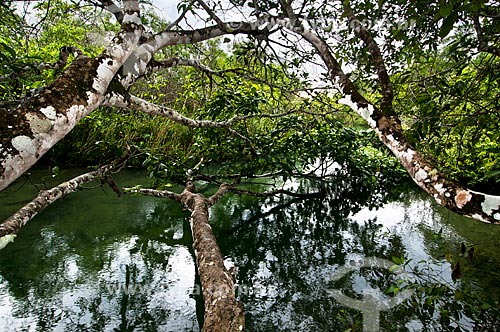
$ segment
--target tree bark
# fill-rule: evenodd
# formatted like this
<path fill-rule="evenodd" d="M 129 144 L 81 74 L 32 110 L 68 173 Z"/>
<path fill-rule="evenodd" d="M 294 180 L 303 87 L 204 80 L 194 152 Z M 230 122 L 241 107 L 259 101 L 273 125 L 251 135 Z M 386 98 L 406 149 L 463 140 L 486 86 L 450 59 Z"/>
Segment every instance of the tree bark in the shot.
<path fill-rule="evenodd" d="M 4 189 L 32 166 L 54 145 L 73 129 L 77 122 L 101 105 L 110 83 L 132 53 L 141 36 L 143 30 L 140 18 L 139 4 L 137 0 L 128 0 L 123 2 L 125 16 L 121 29 L 115 36 L 108 47 L 97 58 L 89 58 L 82 55 L 78 56 L 62 75 L 57 78 L 54 82 L 37 93 L 27 98 L 14 108 L 0 108 L 0 190 Z"/>
<path fill-rule="evenodd" d="M 32 219 L 45 208 L 59 199 L 64 197 L 73 192 L 77 191 L 79 187 L 83 184 L 103 177 L 106 172 L 122 167 L 130 155 L 128 152 L 124 157 L 114 162 L 104 166 L 102 166 L 97 170 L 80 175 L 70 180 L 64 182 L 57 186 L 47 190 L 40 191 L 36 198 L 24 206 L 3 222 L 0 226 L 0 240 L 7 235 L 12 235 L 16 234 Z M 116 188 L 112 188 L 114 183 L 107 175 L 107 182 L 116 193 Z"/>
<path fill-rule="evenodd" d="M 328 44 L 313 32 L 306 29 L 295 21 L 293 25 L 285 19 L 267 19 L 290 29 L 301 36 L 315 48 L 328 68 L 330 78 L 337 86 L 343 96 L 338 102 L 349 107 L 361 116 L 375 132 L 383 143 L 390 149 L 416 183 L 425 191 L 434 198 L 437 203 L 457 213 L 480 221 L 498 224 L 500 223 L 500 196 L 490 195 L 473 191 L 450 179 L 427 160 L 412 146 L 406 138 L 397 116 L 386 117 L 378 107 L 370 102 L 361 94 L 343 71 L 332 53 Z"/>
<path fill-rule="evenodd" d="M 80 119 L 90 113 L 104 102 L 115 104 L 120 102 L 120 96 L 107 88 L 114 78 L 126 89 L 139 77 L 148 71 L 148 66 L 156 52 L 165 47 L 177 44 L 191 44 L 223 35 L 243 33 L 265 36 L 270 30 L 258 28 L 267 22 L 271 26 L 278 24 L 300 35 L 316 49 L 328 68 L 331 80 L 338 86 L 343 96 L 338 102 L 350 107 L 367 121 L 382 141 L 396 156 L 417 184 L 434 198 L 436 202 L 455 212 L 478 220 L 500 224 L 500 196 L 488 195 L 470 190 L 451 180 L 441 173 L 408 142 L 396 116 L 390 116 L 392 95 L 390 81 L 385 70 L 381 53 L 372 36 L 360 25 L 356 26 L 358 35 L 366 44 L 373 57 L 384 93 L 384 101 L 379 107 L 367 101 L 345 74 L 333 55 L 327 42 L 311 31 L 305 29 L 287 1 L 280 1 L 290 19 L 277 18 L 262 15 L 254 22 L 217 22 L 217 25 L 189 31 L 165 30 L 148 37 L 141 24 L 138 0 L 123 1 L 124 7 L 122 29 L 99 57 L 90 59 L 80 55 L 57 80 L 40 92 L 22 102 L 14 109 L 0 108 L 0 191 L 32 166 L 49 149 L 70 131 Z M 164 115 L 182 123 L 202 127 L 207 124 L 202 121 L 192 122 L 176 113 L 135 99 L 143 110 Z M 240 135 L 226 125 L 221 126 L 236 135 Z M 351 21 L 356 18 L 351 14 Z M 107 1 L 103 5 L 112 3 Z"/>
<path fill-rule="evenodd" d="M 121 30 L 116 34 L 108 47 L 97 58 L 87 58 L 81 54 L 53 83 L 31 96 L 27 96 L 13 108 L 0 107 L 0 171 L 0 190 L 4 189 L 32 166 L 53 146 L 72 130 L 76 123 L 96 109 L 107 97 L 107 102 L 113 104 L 113 100 L 116 95 L 108 88 L 112 80 L 117 80 L 126 90 L 148 70 L 148 65 L 156 52 L 165 47 L 182 44 L 193 44 L 227 34 L 252 33 L 258 30 L 256 22 L 229 22 L 221 26 L 217 25 L 195 30 L 165 30 L 153 35 L 145 34 L 140 19 L 139 4 L 137 0 L 123 0 L 123 12 L 111 1 L 101 2 L 107 9 L 123 18 Z"/>
<path fill-rule="evenodd" d="M 209 208 L 217 202 L 228 190 L 228 185 L 222 184 L 214 195 L 208 198 L 200 194 L 194 193 L 194 185 L 190 180 L 180 195 L 172 192 L 147 189 L 124 189 L 128 192 L 144 194 L 159 197 L 168 197 L 179 202 L 187 209 L 191 211 L 190 224 L 193 237 L 193 247 L 195 252 L 197 269 L 199 274 L 203 293 L 204 305 L 204 322 L 202 332 L 224 332 L 243 331 L 245 319 L 243 306 L 236 298 L 234 281 L 229 271 L 225 268 L 222 255 L 209 222 Z"/>

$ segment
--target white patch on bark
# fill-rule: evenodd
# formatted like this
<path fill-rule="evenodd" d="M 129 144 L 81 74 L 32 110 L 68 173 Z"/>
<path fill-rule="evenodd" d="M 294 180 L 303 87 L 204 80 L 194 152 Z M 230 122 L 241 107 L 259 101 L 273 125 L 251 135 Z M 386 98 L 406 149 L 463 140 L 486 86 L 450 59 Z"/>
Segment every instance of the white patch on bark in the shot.
<path fill-rule="evenodd" d="M 10 243 L 15 241 L 14 240 L 17 235 L 15 234 L 9 234 L 0 238 L 0 250 L 2 249 Z"/>
<path fill-rule="evenodd" d="M 420 181 L 418 182 L 422 181 L 426 179 L 428 175 L 426 171 L 425 170 L 421 168 L 415 174 L 415 180 Z"/>
<path fill-rule="evenodd" d="M 415 153 L 415 151 L 409 148 L 407 150 L 402 152 L 401 154 L 404 159 L 409 163 L 411 162 Z"/>
<path fill-rule="evenodd" d="M 20 152 L 25 152 L 32 155 L 36 153 L 36 147 L 32 139 L 27 136 L 23 135 L 22 135 L 14 137 L 11 141 L 11 142 L 14 148 Z"/>
<path fill-rule="evenodd" d="M 52 128 L 47 132 L 42 132 L 34 133 L 34 138 L 32 139 L 27 136 L 22 135 L 16 137 L 11 140 L 12 147 L 20 152 L 15 154 L 11 151 L 4 152 L 6 155 L 1 165 L 5 168 L 3 174 L 0 174 L 0 190 L 4 189 L 30 167 L 45 153 L 71 130 L 81 118 L 87 115 L 98 106 L 99 98 L 97 94 L 88 92 L 89 100 L 94 102 L 87 106 L 81 105 L 73 105 L 63 114 L 61 113 L 55 120 L 51 122 Z M 34 116 L 39 117 L 39 115 Z"/>
<path fill-rule="evenodd" d="M 485 198 L 482 204 L 481 204 L 483 212 L 484 212 L 489 215 L 492 215 L 494 209 L 495 210 L 499 210 L 500 208 L 500 196 L 486 195 L 485 193 L 484 198 Z M 500 218 L 494 217 L 495 219 L 500 220 Z M 499 215 L 500 216 L 497 212 L 495 215 Z"/>
<path fill-rule="evenodd" d="M 87 104 L 90 105 L 94 105 L 98 103 L 99 99 L 99 95 L 95 93 L 88 91 L 86 92 L 87 96 Z"/>
<path fill-rule="evenodd" d="M 474 214 L 470 216 L 471 218 L 482 221 L 487 223 L 491 223 L 488 220 L 484 219 L 481 215 L 477 214 Z"/>
<path fill-rule="evenodd" d="M 443 186 L 443 184 L 441 183 L 437 183 L 439 184 L 435 184 L 434 187 L 439 194 L 440 195 L 444 195 L 444 194 L 446 190 Z"/>
<path fill-rule="evenodd" d="M 118 107 L 121 107 L 122 105 L 126 105 L 124 101 L 122 96 L 119 95 L 114 92 L 110 92 L 107 96 L 107 100 L 106 100 L 102 103 L 106 104 L 115 105 Z"/>
<path fill-rule="evenodd" d="M 171 36 L 167 33 L 163 33 L 165 34 L 159 34 L 155 36 L 154 35 L 155 46 L 154 51 L 155 51 L 159 48 L 161 48 L 163 44 L 167 44 L 170 39 L 169 36 Z"/>
<path fill-rule="evenodd" d="M 472 196 L 472 194 L 467 190 L 459 190 L 456 195 L 455 198 L 455 202 L 458 208 L 460 209 L 464 206 L 471 200 Z"/>
<path fill-rule="evenodd" d="M 40 113 L 41 111 L 47 118 L 51 120 L 55 120 L 56 118 L 56 112 L 54 107 L 52 106 L 48 106 L 48 107 L 40 109 Z"/>
<path fill-rule="evenodd" d="M 389 134 L 385 136 L 386 138 L 391 144 L 388 146 L 399 159 L 402 160 L 401 158 L 403 158 L 405 152 L 401 152 L 399 149 L 399 141 L 391 134 Z M 382 132 L 377 128 L 374 128 L 376 133 L 381 137 L 383 136 Z"/>
<path fill-rule="evenodd" d="M 376 124 L 375 120 L 372 119 L 371 115 L 372 115 L 374 111 L 374 107 L 373 106 L 369 104 L 368 107 L 361 108 L 352 100 L 351 95 L 347 95 L 337 101 L 340 105 L 341 104 L 348 106 L 356 112 L 367 121 L 369 125 L 373 128 L 376 128 Z"/>
<path fill-rule="evenodd" d="M 26 117 L 29 123 L 30 129 L 31 129 L 33 133 L 37 134 L 38 133 L 45 133 L 49 132 L 52 127 L 52 124 L 50 120 L 45 118 L 41 118 L 35 114 L 31 113 L 27 113 Z"/>
<path fill-rule="evenodd" d="M 108 62 L 114 60 L 110 58 L 106 59 L 105 58 L 99 66 L 98 65 L 96 76 L 93 83 L 92 87 L 101 94 L 104 94 L 107 88 L 107 86 L 112 79 L 115 73 L 114 72 L 111 67 L 107 64 Z"/>
<path fill-rule="evenodd" d="M 127 22 L 133 23 L 139 25 L 143 24 L 142 23 L 140 18 L 137 13 L 133 12 L 135 13 L 129 14 L 125 14 L 123 20 L 124 23 L 129 23 Z"/>
<path fill-rule="evenodd" d="M 79 120 L 86 116 L 89 112 L 88 111 L 84 105 L 74 105 L 69 108 L 69 111 L 65 114 L 67 114 L 67 120 L 69 125 L 73 128 Z"/>

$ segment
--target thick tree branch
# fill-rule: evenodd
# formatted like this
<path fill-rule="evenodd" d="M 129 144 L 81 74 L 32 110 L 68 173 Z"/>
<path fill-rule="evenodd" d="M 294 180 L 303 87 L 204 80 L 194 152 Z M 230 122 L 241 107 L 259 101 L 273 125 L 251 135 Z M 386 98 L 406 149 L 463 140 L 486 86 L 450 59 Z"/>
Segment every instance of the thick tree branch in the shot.
<path fill-rule="evenodd" d="M 332 53 L 327 43 L 315 34 L 296 22 L 291 23 L 286 20 L 278 18 L 268 18 L 269 21 L 287 28 L 300 35 L 316 49 L 328 68 L 331 80 L 338 85 L 343 97 L 338 102 L 348 106 L 365 119 L 381 140 L 394 154 L 418 185 L 435 199 L 437 203 L 457 213 L 485 222 L 500 223 L 500 197 L 472 191 L 449 179 L 424 158 L 407 140 L 399 123 L 397 117 L 388 118 L 375 106 L 368 102 L 359 92 L 342 70 Z"/>
<path fill-rule="evenodd" d="M 152 54 L 167 46 L 186 44 L 195 44 L 210 39 L 228 34 L 248 34 L 253 35 L 265 33 L 267 31 L 262 31 L 257 27 L 265 21 L 258 20 L 251 22 L 224 22 L 222 27 L 218 25 L 192 30 L 165 30 L 150 37 L 147 42 L 148 47 L 148 51 Z"/>
<path fill-rule="evenodd" d="M 223 258 L 211 227 L 208 221 L 209 207 L 217 202 L 227 191 L 228 185 L 223 183 L 214 195 L 208 198 L 200 194 L 196 194 L 194 183 L 189 181 L 181 194 L 162 191 L 129 188 L 128 191 L 159 197 L 169 197 L 179 202 L 187 209 L 191 211 L 190 225 L 193 237 L 193 247 L 195 252 L 197 269 L 199 274 L 203 293 L 205 311 L 202 332 L 230 332 L 243 331 L 245 318 L 242 304 L 236 299 L 234 281 L 229 271 L 225 268 Z"/>
<path fill-rule="evenodd" d="M 345 8 L 345 12 L 352 27 L 356 35 L 364 42 L 370 53 L 376 68 L 379 82 L 381 86 L 382 99 L 381 102 L 380 107 L 385 116 L 387 117 L 396 115 L 392 106 L 393 94 L 392 84 L 386 69 L 385 63 L 381 53 L 380 49 L 368 30 L 365 28 L 354 14 L 351 8 L 350 9 L 346 3 Z"/>
<path fill-rule="evenodd" d="M 210 197 L 206 200 L 210 208 L 212 206 L 216 203 L 228 192 L 231 186 L 228 184 L 224 183 L 220 185 L 216 193 L 215 193 Z"/>
<path fill-rule="evenodd" d="M 121 84 L 128 88 L 139 77 L 143 76 L 147 72 L 149 63 L 157 52 L 165 47 L 169 46 L 185 44 L 193 44 L 224 35 L 229 34 L 243 34 L 260 35 L 270 33 L 266 30 L 259 30 L 259 24 L 263 22 L 259 20 L 252 22 L 224 22 L 216 25 L 194 30 L 172 30 L 169 28 L 163 31 L 148 37 L 137 49 L 132 57 L 128 60 L 129 76 L 124 78 L 120 78 Z"/>
<path fill-rule="evenodd" d="M 143 188 L 127 187 L 129 188 L 123 188 L 123 192 L 130 194 L 139 194 L 147 196 L 166 198 L 169 198 L 178 202 L 180 202 L 181 198 L 182 197 L 178 194 L 170 191 L 164 190 L 157 190 L 153 189 Z"/>
<path fill-rule="evenodd" d="M 284 12 L 286 17 L 287 17 L 291 20 L 292 24 L 295 24 L 297 20 L 297 17 L 291 5 L 292 0 L 290 3 L 286 0 L 279 0 L 279 2 Z"/>
<path fill-rule="evenodd" d="M 87 115 L 99 106 L 104 98 L 109 84 L 128 58 L 141 37 L 143 29 L 141 22 L 138 1 L 124 1 L 124 17 L 121 29 L 112 40 L 109 46 L 96 58 L 92 59 L 80 56 L 51 84 L 21 104 L 15 109 L 0 108 L 0 125 L 2 129 L 0 133 L 0 190 L 2 190 L 32 166 L 38 160 L 56 143 L 72 130 L 78 121 Z"/>
<path fill-rule="evenodd" d="M 477 14 L 473 16 L 473 20 L 474 28 L 475 29 L 478 41 L 478 49 L 479 51 L 489 53 L 494 55 L 500 57 L 500 48 L 492 46 L 489 46 L 484 37 L 480 23 L 479 18 L 479 14 Z"/>
<path fill-rule="evenodd" d="M 111 172 L 119 169 L 123 167 L 130 156 L 130 151 L 127 149 L 127 153 L 121 158 L 94 171 L 83 174 L 50 189 L 40 191 L 37 197 L 20 209 L 15 213 L 4 221 L 0 226 L 0 239 L 7 235 L 17 234 L 29 221 L 45 208 L 59 199 L 64 197 L 73 192 L 77 191 L 82 184 L 98 179 L 103 178 L 105 173 Z"/>

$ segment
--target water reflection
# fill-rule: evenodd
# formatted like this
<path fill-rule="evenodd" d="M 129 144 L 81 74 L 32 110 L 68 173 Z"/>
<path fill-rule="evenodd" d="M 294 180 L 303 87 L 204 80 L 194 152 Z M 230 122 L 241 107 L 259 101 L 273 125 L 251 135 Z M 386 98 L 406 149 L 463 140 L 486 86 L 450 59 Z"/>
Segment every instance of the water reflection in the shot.
<path fill-rule="evenodd" d="M 304 200 L 283 197 L 266 199 L 233 195 L 226 197 L 211 209 L 211 220 L 223 254 L 238 267 L 238 294 L 245 304 L 248 331 L 362 331 L 361 312 L 341 306 L 326 291 L 332 288 L 341 288 L 346 295 L 360 298 L 367 288 L 386 288 L 395 281 L 384 271 L 364 269 L 333 283 L 332 276 L 349 260 L 364 257 L 405 257 L 413 260 L 410 266 L 418 266 L 419 261 L 426 261 L 427 274 L 456 290 L 466 287 L 487 288 L 497 299 L 500 292 L 492 275 L 500 265 L 497 256 L 500 229 L 465 219 L 437 207 L 425 196 L 410 188 L 403 188 L 390 193 L 382 190 L 372 194 L 357 183 L 344 181 L 343 185 L 335 186 L 324 199 Z M 198 331 L 203 310 L 191 247 L 192 241 L 186 213 L 177 203 L 149 197 L 118 197 L 98 190 L 76 193 L 48 208 L 33 220 L 13 243 L 0 252 L 0 331 Z M 447 328 L 437 313 L 403 306 L 381 314 L 382 331 L 441 331 Z M 478 248 L 474 263 L 465 267 L 463 280 L 453 284 L 445 254 L 458 254 L 461 242 Z M 32 192 L 26 185 L 20 192 L 0 192 L 1 215 L 6 216 Z M 147 183 L 140 173 L 129 172 L 116 179 L 122 184 Z M 455 324 L 472 327 L 473 321 L 465 313 Z M 444 301 L 455 302 L 454 293 L 445 293 Z"/>
<path fill-rule="evenodd" d="M 177 204 L 151 198 L 139 197 L 123 197 L 119 199 L 109 194 L 94 190 L 75 194 L 55 204 L 37 216 L 16 240 L 14 244 L 2 250 L 0 258 L 0 330 L 7 331 L 197 331 L 198 327 L 195 298 L 191 295 L 195 282 L 195 267 L 190 250 L 191 236 L 186 221 L 186 215 Z M 126 181 L 145 181 L 133 172 Z M 3 195 L 20 195 L 24 193 L 11 192 Z"/>
<path fill-rule="evenodd" d="M 414 261 L 409 264 L 410 268 L 418 266 L 420 261 L 425 261 L 426 273 L 435 281 L 447 286 L 452 290 L 457 288 L 451 279 L 450 265 L 445 258 L 446 253 L 458 254 L 458 247 L 461 242 L 471 242 L 456 224 L 473 224 L 479 232 L 488 226 L 454 215 L 434 205 L 429 198 L 410 188 L 398 194 L 398 199 L 384 205 L 378 210 L 362 206 L 363 194 L 360 201 L 342 200 L 338 197 L 355 197 L 355 193 L 349 192 L 331 196 L 321 200 L 302 201 L 285 199 L 269 200 L 264 203 L 247 203 L 243 209 L 244 198 L 230 198 L 219 207 L 229 206 L 225 213 L 221 211 L 214 212 L 213 223 L 220 223 L 219 236 L 223 252 L 232 257 L 239 268 L 238 281 L 245 291 L 240 294 L 246 304 L 248 327 L 251 331 L 327 331 L 362 330 L 361 313 L 342 306 L 329 296 L 327 290 L 332 287 L 341 289 L 347 294 L 360 298 L 367 289 L 375 286 L 385 291 L 393 281 L 387 275 L 387 271 L 366 270 L 343 279 L 342 283 L 332 284 L 331 277 L 342 266 L 355 257 L 378 257 L 390 259 L 403 256 Z M 382 314 L 381 327 L 383 331 L 441 331 L 448 326 L 428 312 L 414 313 L 403 307 Z M 464 314 L 454 325 L 472 331 L 474 322 Z M 470 266 L 467 279 L 477 278 L 475 267 Z M 233 219 L 233 228 L 227 229 L 225 218 Z M 443 302 L 456 301 L 452 292 Z M 491 265 L 487 271 L 494 272 L 497 268 Z M 488 288 L 495 294 L 499 294 L 495 288 Z M 237 203 L 231 200 L 238 200 L 240 208 L 234 208 Z M 439 233 L 439 242 L 432 237 Z"/>

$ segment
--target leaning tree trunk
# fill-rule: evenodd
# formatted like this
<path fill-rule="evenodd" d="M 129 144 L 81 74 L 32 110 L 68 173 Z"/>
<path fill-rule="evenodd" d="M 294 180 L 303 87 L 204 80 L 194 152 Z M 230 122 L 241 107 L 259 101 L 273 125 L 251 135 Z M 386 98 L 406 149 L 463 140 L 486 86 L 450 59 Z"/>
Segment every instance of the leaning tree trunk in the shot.
<path fill-rule="evenodd" d="M 61 49 L 61 56 L 68 51 L 74 52 L 77 57 L 60 76 L 48 86 L 20 100 L 0 108 L 0 191 L 5 188 L 38 161 L 48 150 L 65 136 L 75 127 L 76 123 L 100 106 L 105 97 L 109 85 L 134 50 L 139 40 L 143 30 L 139 20 L 140 14 L 138 1 L 124 1 L 124 11 L 125 15 L 122 24 L 122 28 L 115 36 L 108 47 L 97 58 L 88 58 L 74 48 L 70 47 Z"/>
<path fill-rule="evenodd" d="M 383 143 L 390 149 L 412 178 L 420 187 L 434 198 L 436 202 L 452 211 L 477 220 L 498 224 L 500 220 L 500 196 L 495 196 L 473 191 L 456 182 L 451 180 L 437 169 L 412 146 L 407 139 L 396 115 L 387 116 L 375 105 L 367 100 L 357 89 L 344 72 L 332 53 L 328 44 L 314 33 L 299 25 L 294 25 L 293 30 L 314 46 L 329 70 L 330 79 L 337 85 L 343 96 L 338 102 L 348 106 L 362 117 L 375 132 Z M 391 89 L 390 83 L 384 75 L 378 75 L 384 90 Z M 290 26 L 286 20 L 277 20 L 282 26 Z M 390 107 L 390 94 L 385 103 L 386 108 Z"/>
<path fill-rule="evenodd" d="M 194 186 L 193 182 L 188 182 L 185 189 L 180 195 L 172 192 L 147 189 L 125 189 L 125 191 L 160 197 L 168 197 L 179 202 L 187 209 L 191 211 L 190 223 L 193 239 L 193 246 L 196 258 L 196 263 L 202 287 L 204 303 L 204 322 L 202 332 L 224 332 L 243 331 L 245 318 L 242 304 L 236 300 L 234 280 L 229 271 L 225 268 L 222 255 L 211 227 L 208 221 L 210 207 L 216 203 L 228 190 L 228 185 L 222 184 L 216 194 L 208 198 L 194 192 Z"/>

